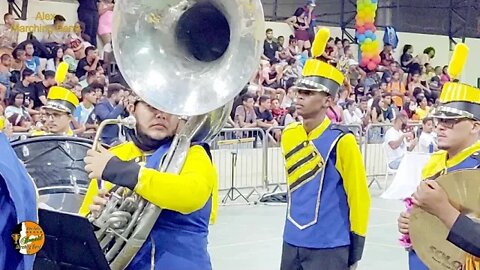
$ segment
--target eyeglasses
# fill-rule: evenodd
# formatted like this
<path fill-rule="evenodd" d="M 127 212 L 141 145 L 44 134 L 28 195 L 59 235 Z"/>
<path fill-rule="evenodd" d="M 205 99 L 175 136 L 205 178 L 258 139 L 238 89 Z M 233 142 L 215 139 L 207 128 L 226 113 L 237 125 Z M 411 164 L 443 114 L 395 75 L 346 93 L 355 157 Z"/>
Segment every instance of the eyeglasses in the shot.
<path fill-rule="evenodd" d="M 53 119 L 60 119 L 62 116 L 67 115 L 67 114 L 59 112 L 55 112 L 51 113 L 52 112 L 47 112 L 46 111 L 45 116 L 48 119 L 52 118 Z"/>
<path fill-rule="evenodd" d="M 468 120 L 471 120 L 468 118 L 458 118 L 448 119 L 438 118 L 434 118 L 434 125 L 437 126 L 440 124 L 444 127 L 448 129 L 453 129 L 455 125 L 461 122 Z"/>

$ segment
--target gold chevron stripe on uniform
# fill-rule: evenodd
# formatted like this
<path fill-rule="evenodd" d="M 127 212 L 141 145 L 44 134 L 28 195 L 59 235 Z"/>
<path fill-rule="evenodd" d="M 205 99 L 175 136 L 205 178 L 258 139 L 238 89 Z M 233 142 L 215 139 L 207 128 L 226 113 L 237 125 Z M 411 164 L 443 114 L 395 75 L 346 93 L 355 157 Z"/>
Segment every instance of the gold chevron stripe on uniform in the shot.
<path fill-rule="evenodd" d="M 286 163 L 285 163 L 287 171 L 287 180 L 290 190 L 293 191 L 314 178 L 319 171 L 323 168 L 325 162 L 320 154 L 312 143 L 307 142 L 303 142 L 295 147 L 285 155 Z"/>

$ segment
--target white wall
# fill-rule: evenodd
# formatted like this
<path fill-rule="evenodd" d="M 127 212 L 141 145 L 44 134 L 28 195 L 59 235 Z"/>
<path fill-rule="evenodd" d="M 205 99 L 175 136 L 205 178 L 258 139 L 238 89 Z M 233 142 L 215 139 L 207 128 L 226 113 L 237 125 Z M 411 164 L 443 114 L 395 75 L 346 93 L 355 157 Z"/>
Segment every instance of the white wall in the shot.
<path fill-rule="evenodd" d="M 399 44 L 394 53 L 395 59 L 399 60 L 404 44 L 412 44 L 414 48 L 414 55 L 421 53 L 426 48 L 430 46 L 434 47 L 436 51 L 436 55 L 432 62 L 433 66 L 441 66 L 448 65 L 452 53 L 449 50 L 449 40 L 448 36 L 430 35 L 408 33 L 404 33 L 398 32 Z M 470 54 L 462 75 L 461 80 L 462 82 L 476 86 L 477 84 L 477 80 L 480 76 L 480 70 L 478 67 L 478 61 L 480 58 L 480 39 L 467 39 L 466 43 L 470 48 Z M 288 38 L 293 32 L 288 25 L 282 22 L 267 22 L 266 27 L 274 29 L 274 35 L 275 37 L 283 35 L 288 42 Z M 329 27 L 332 37 L 341 37 L 342 33 L 340 27 Z M 377 31 L 377 36 L 380 40 L 380 47 L 383 47 L 383 31 Z M 353 29 L 347 30 L 353 37 L 355 33 Z"/>

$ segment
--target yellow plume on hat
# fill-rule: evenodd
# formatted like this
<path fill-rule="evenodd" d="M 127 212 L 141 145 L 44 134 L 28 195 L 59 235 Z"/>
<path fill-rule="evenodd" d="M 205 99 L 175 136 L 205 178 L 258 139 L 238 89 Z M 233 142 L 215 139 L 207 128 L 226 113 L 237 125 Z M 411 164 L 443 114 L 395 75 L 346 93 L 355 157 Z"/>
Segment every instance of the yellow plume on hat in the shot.
<path fill-rule="evenodd" d="M 459 78 L 468 58 L 469 49 L 466 44 L 462 43 L 458 43 L 455 47 L 448 69 L 448 73 L 451 77 L 453 79 L 459 79 Z"/>
<path fill-rule="evenodd" d="M 330 37 L 330 30 L 327 28 L 321 28 L 316 35 L 312 47 L 312 54 L 313 58 L 315 58 L 321 56 L 324 52 L 327 44 Z"/>
<path fill-rule="evenodd" d="M 57 69 L 55 76 L 55 80 L 57 83 L 57 85 L 61 85 L 64 81 L 68 72 L 69 65 L 65 62 L 61 62 L 58 66 Z"/>

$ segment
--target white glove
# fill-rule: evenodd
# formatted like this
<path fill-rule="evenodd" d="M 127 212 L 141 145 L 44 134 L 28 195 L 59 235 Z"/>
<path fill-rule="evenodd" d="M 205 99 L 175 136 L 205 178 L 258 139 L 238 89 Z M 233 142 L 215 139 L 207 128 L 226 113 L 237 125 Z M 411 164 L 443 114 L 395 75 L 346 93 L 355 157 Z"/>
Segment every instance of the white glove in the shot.
<path fill-rule="evenodd" d="M 356 270 L 358 265 L 358 262 L 353 265 L 349 267 L 349 270 Z"/>

